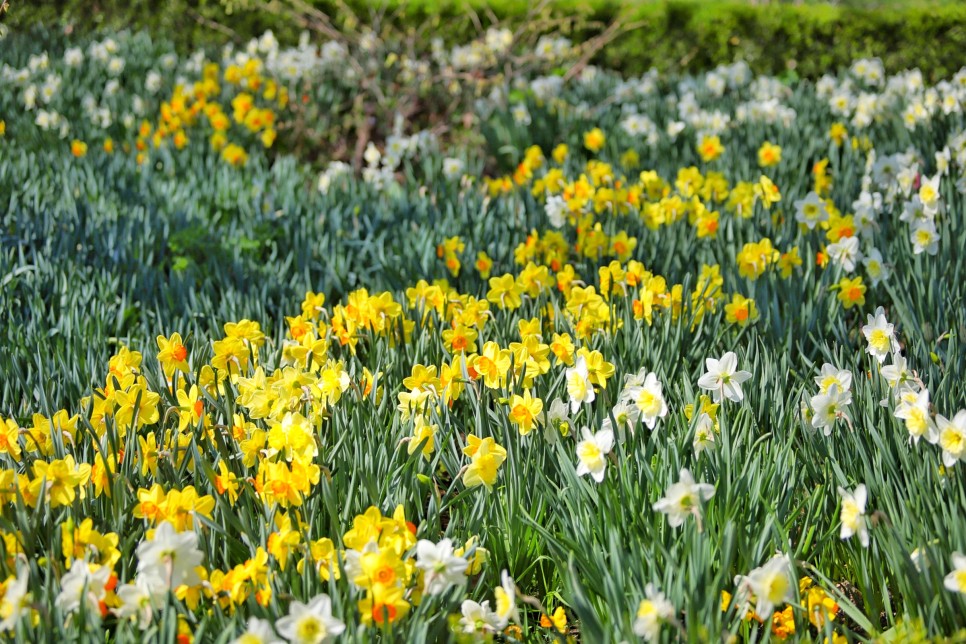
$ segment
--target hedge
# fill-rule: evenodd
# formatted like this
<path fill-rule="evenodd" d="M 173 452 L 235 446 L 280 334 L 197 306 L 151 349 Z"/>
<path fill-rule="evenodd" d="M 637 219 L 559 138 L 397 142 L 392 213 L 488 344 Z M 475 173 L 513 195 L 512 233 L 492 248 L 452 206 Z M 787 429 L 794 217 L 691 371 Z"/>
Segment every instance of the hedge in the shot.
<path fill-rule="evenodd" d="M 897 6 L 877 7 L 818 3 L 801 5 L 779 4 L 753 5 L 735 0 L 640 2 L 612 0 L 553 0 L 543 8 L 543 17 L 568 18 L 560 27 L 577 39 L 591 37 L 618 18 L 635 27 L 621 34 L 598 54 L 596 61 L 629 74 L 639 74 L 653 66 L 661 70 L 698 71 L 744 59 L 757 72 L 813 78 L 861 57 L 879 56 L 889 72 L 918 66 L 931 81 L 954 74 L 966 61 L 966 3 L 901 3 Z M 282 40 L 294 41 L 300 28 L 269 9 L 274 4 L 243 0 L 56 0 L 33 8 L 15 0 L 6 21 L 15 29 L 58 25 L 81 30 L 124 27 L 143 28 L 173 39 L 184 48 L 233 39 L 242 41 L 272 28 Z M 477 32 L 470 14 L 476 13 L 484 25 L 495 19 L 518 23 L 527 17 L 533 3 L 521 0 L 387 0 L 383 3 L 349 0 L 345 4 L 328 0 L 311 0 L 312 4 L 332 16 L 336 26 L 356 18 L 338 7 L 349 6 L 358 18 L 407 30 L 424 29 L 453 41 L 465 40 Z M 211 25 L 226 25 L 235 35 Z"/>

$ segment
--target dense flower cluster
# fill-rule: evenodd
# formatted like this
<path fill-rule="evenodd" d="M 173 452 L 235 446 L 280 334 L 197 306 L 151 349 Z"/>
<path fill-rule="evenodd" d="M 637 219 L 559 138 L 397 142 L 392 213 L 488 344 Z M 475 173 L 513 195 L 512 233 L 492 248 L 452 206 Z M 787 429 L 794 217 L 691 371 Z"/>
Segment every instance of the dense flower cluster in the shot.
<path fill-rule="evenodd" d="M 574 51 L 569 39 L 546 36 L 536 46 L 534 75 L 480 95 L 469 117 L 513 141 L 484 157 L 397 121 L 386 139 L 362 141 L 355 167 L 340 160 L 302 173 L 304 199 L 363 218 L 363 205 L 477 209 L 424 229 L 395 227 L 393 234 L 424 238 L 401 270 L 401 287 L 388 289 L 373 277 L 314 287 L 279 320 L 237 317 L 206 337 L 164 319 L 155 341 L 119 342 L 87 396 L 60 410 L 38 395 L 35 413 L 0 417 L 1 631 L 30 639 L 45 623 L 135 639 L 142 632 L 208 640 L 215 628 L 242 642 L 323 642 L 360 633 L 389 640 L 704 639 L 723 633 L 842 642 L 926 611 L 944 628 L 960 627 L 966 580 L 966 532 L 952 523 L 963 512 L 966 418 L 957 355 L 962 328 L 936 335 L 915 318 L 900 278 L 916 271 L 928 282 L 959 251 L 966 180 L 966 71 L 929 88 L 916 71 L 887 76 L 879 60 L 858 60 L 848 72 L 802 88 L 754 74 L 741 62 L 697 77 L 621 79 L 588 65 L 571 81 L 548 71 Z M 278 138 L 312 83 L 326 84 L 348 54 L 341 42 L 283 48 L 270 33 L 243 49 L 145 60 L 125 54 L 138 37 L 103 38 L 53 55 L 37 54 L 0 72 L 30 132 L 60 144 L 67 164 L 128 163 L 139 173 L 193 159 L 226 174 L 271 184 L 288 160 L 265 170 Z M 434 44 L 432 58 L 386 60 L 416 79 L 449 83 L 496 67 L 514 48 L 513 32 L 495 28 L 463 47 Z M 921 297 L 944 314 L 963 303 L 935 288 Z M 913 143 L 901 150 L 879 134 L 890 123 Z M 13 139 L 0 120 L 0 147 Z"/>

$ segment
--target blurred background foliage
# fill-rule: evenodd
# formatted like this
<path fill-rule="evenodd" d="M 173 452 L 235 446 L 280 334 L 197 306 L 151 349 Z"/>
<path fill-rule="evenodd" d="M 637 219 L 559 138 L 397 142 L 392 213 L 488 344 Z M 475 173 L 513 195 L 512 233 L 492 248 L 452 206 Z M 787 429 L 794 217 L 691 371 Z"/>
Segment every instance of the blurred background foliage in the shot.
<path fill-rule="evenodd" d="M 738 60 L 747 61 L 755 72 L 813 78 L 862 57 L 880 56 L 889 72 L 919 66 L 931 80 L 952 75 L 963 63 L 966 46 L 966 3 L 953 0 L 842 0 L 838 2 L 795 2 L 719 0 L 685 0 L 630 2 L 626 0 L 551 0 L 536 7 L 526 0 L 384 0 L 378 3 L 359 0 L 166 0 L 62 0 L 33 4 L 13 0 L 6 21 L 17 30 L 41 26 L 49 29 L 86 30 L 131 28 L 166 34 L 183 49 L 232 40 L 241 43 L 271 28 L 283 43 L 296 41 L 300 31 L 323 17 L 335 28 L 349 32 L 364 24 L 379 33 L 424 31 L 453 42 L 465 41 L 490 25 L 501 21 L 511 25 L 534 21 L 535 11 L 580 42 L 604 34 L 616 24 L 625 28 L 609 34 L 608 45 L 595 53 L 595 62 L 627 74 L 639 74 L 654 66 L 658 70 L 696 72 Z"/>

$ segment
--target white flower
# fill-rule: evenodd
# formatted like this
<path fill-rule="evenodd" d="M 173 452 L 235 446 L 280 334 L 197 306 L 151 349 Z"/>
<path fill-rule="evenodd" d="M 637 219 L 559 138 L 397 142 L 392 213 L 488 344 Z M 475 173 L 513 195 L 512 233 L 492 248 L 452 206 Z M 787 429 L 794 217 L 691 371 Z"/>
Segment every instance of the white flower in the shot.
<path fill-rule="evenodd" d="M 369 540 L 361 550 L 354 549 L 350 549 L 346 551 L 343 565 L 344 567 L 346 578 L 348 578 L 353 587 L 360 588 L 353 580 L 365 578 L 362 565 L 362 558 L 367 554 L 376 553 L 380 550 L 375 540 Z"/>
<path fill-rule="evenodd" d="M 701 510 L 701 502 L 706 501 L 714 496 L 714 487 L 709 484 L 696 484 L 688 468 L 682 468 L 679 475 L 680 479 L 678 483 L 672 484 L 667 490 L 664 497 L 653 504 L 653 510 L 667 514 L 670 526 L 676 528 L 683 524 L 687 516 L 694 515 L 700 528 Z"/>
<path fill-rule="evenodd" d="M 714 420 L 706 413 L 701 413 L 696 423 L 693 443 L 693 447 L 696 456 L 706 449 L 714 448 L 715 439 Z"/>
<path fill-rule="evenodd" d="M 838 242 L 827 245 L 827 252 L 831 260 L 845 271 L 850 273 L 854 271 L 856 263 L 861 259 L 862 255 L 859 249 L 859 239 L 854 237 L 843 237 Z"/>
<path fill-rule="evenodd" d="M 634 633 L 648 641 L 653 641 L 659 638 L 661 625 L 674 618 L 675 608 L 653 584 L 648 584 L 645 589 L 646 598 L 640 602 L 633 626 Z"/>
<path fill-rule="evenodd" d="M 849 392 L 851 387 L 852 375 L 848 370 L 841 370 L 829 363 L 825 363 L 822 367 L 820 375 L 815 378 L 816 383 L 820 389 L 820 393 L 827 393 L 832 385 L 836 385 L 840 391 Z"/>
<path fill-rule="evenodd" d="M 804 199 L 798 200 L 795 203 L 796 213 L 795 217 L 798 222 L 804 225 L 810 230 L 814 229 L 816 225 L 827 220 L 829 215 L 824 202 L 816 192 L 809 192 Z"/>
<path fill-rule="evenodd" d="M 570 397 L 571 413 L 576 413 L 582 404 L 591 404 L 595 399 L 595 393 L 592 384 L 589 379 L 586 361 L 583 356 L 578 356 L 574 367 L 567 369 L 565 373 L 568 393 Z"/>
<path fill-rule="evenodd" d="M 885 378 L 891 389 L 896 390 L 903 386 L 910 385 L 914 385 L 913 374 L 909 371 L 906 359 L 900 353 L 896 352 L 892 354 L 892 365 L 882 366 L 881 375 Z"/>
<path fill-rule="evenodd" d="M 604 479 L 607 460 L 606 455 L 612 450 L 614 442 L 614 433 L 610 430 L 602 429 L 592 434 L 586 426 L 582 431 L 583 439 L 577 445 L 576 450 L 578 458 L 577 475 L 582 476 L 589 473 L 596 482 L 600 483 Z"/>
<path fill-rule="evenodd" d="M 929 178 L 923 176 L 921 180 L 918 195 L 918 196 L 927 214 L 935 214 L 940 210 L 941 200 L 939 190 L 939 186 L 941 175 L 937 174 L 935 177 Z"/>
<path fill-rule="evenodd" d="M 512 105 L 511 112 L 515 124 L 523 126 L 530 125 L 531 121 L 531 116 L 526 105 L 521 103 Z"/>
<path fill-rule="evenodd" d="M 195 570 L 203 561 L 203 553 L 197 548 L 198 536 L 194 531 L 176 532 L 170 522 L 164 521 L 155 530 L 152 539 L 143 541 L 137 547 L 138 564 L 137 569 L 139 575 L 153 576 L 161 580 L 167 586 L 172 589 L 182 585 L 192 586 L 201 582 Z"/>
<path fill-rule="evenodd" d="M 25 614 L 29 614 L 29 605 L 32 597 L 28 591 L 29 573 L 29 567 L 24 565 L 18 573 L 16 578 L 9 582 L 0 605 L 0 615 L 3 619 L 0 623 L 0 632 L 14 630 L 21 619 Z"/>
<path fill-rule="evenodd" d="M 936 443 L 938 439 L 938 433 L 934 422 L 929 414 L 929 391 L 925 389 L 917 393 L 911 392 L 906 396 L 902 396 L 901 400 L 897 406 L 893 416 L 905 421 L 905 426 L 913 443 L 918 444 L 919 440 L 924 437 L 930 443 Z"/>
<path fill-rule="evenodd" d="M 914 254 L 920 254 L 924 252 L 934 256 L 938 251 L 938 246 L 939 236 L 934 223 L 932 221 L 920 222 L 911 230 L 910 237 L 913 248 Z"/>
<path fill-rule="evenodd" d="M 125 59 L 118 57 L 112 57 L 108 63 L 107 69 L 110 74 L 114 76 L 120 75 L 123 71 L 125 67 Z"/>
<path fill-rule="evenodd" d="M 925 223 L 932 222 L 934 218 L 932 214 L 928 213 L 917 194 L 910 200 L 905 202 L 903 206 L 903 210 L 900 216 L 900 220 L 914 226 Z"/>
<path fill-rule="evenodd" d="M 871 282 L 872 286 L 876 286 L 880 283 L 890 278 L 891 271 L 888 265 L 884 263 L 881 253 L 877 248 L 869 248 L 861 261 Z"/>
<path fill-rule="evenodd" d="M 938 444 L 943 449 L 942 456 L 943 462 L 946 467 L 951 467 L 961 460 L 966 460 L 966 410 L 960 410 L 951 421 L 941 415 L 936 415 L 936 423 L 938 430 Z"/>
<path fill-rule="evenodd" d="M 555 228 L 560 228 L 564 226 L 566 222 L 566 216 L 568 212 L 568 208 L 566 203 L 562 196 L 558 195 L 549 195 L 545 205 L 545 211 L 551 225 Z"/>
<path fill-rule="evenodd" d="M 123 585 L 117 590 L 117 595 L 122 604 L 113 610 L 119 619 L 136 619 L 138 628 L 145 629 L 152 623 L 155 612 L 164 607 L 168 595 L 169 589 L 161 579 L 150 575 L 144 576 L 139 575 L 134 582 Z"/>
<path fill-rule="evenodd" d="M 865 512 L 867 500 L 867 491 L 864 484 L 859 484 L 852 493 L 840 487 L 837 492 L 842 497 L 841 518 L 841 524 L 840 538 L 845 540 L 850 538 L 857 533 L 862 546 L 867 548 L 869 544 L 869 536 L 865 518 Z"/>
<path fill-rule="evenodd" d="M 72 565 L 70 571 L 61 578 L 61 590 L 56 599 L 56 605 L 64 613 L 71 613 L 82 608 L 87 611 L 99 611 L 99 603 L 106 595 L 105 586 L 112 572 L 111 568 L 107 566 L 93 566 L 85 561 L 75 560 Z"/>
<path fill-rule="evenodd" d="M 443 161 L 442 170 L 444 177 L 449 180 L 454 180 L 459 178 L 462 174 L 464 170 L 464 164 L 462 160 L 457 158 L 445 158 Z"/>
<path fill-rule="evenodd" d="M 145 89 L 152 94 L 156 94 L 161 89 L 162 83 L 162 76 L 156 71 L 152 70 L 147 73 L 145 84 Z"/>
<path fill-rule="evenodd" d="M 729 351 L 718 360 L 711 358 L 706 359 L 707 372 L 698 379 L 698 386 L 702 389 L 711 391 L 715 403 L 720 403 L 723 397 L 738 403 L 743 399 L 743 392 L 740 385 L 752 377 L 750 372 L 737 370 L 737 357 L 735 353 Z"/>
<path fill-rule="evenodd" d="M 634 402 L 641 413 L 641 417 L 644 423 L 649 429 L 653 430 L 658 418 L 662 418 L 667 415 L 668 409 L 663 394 L 662 386 L 655 373 L 649 372 L 642 385 L 630 389 L 627 393 Z"/>
<path fill-rule="evenodd" d="M 379 162 L 381 158 L 381 154 L 377 147 L 371 142 L 369 142 L 364 152 L 363 157 L 368 166 L 376 166 Z"/>
<path fill-rule="evenodd" d="M 851 392 L 841 390 L 838 384 L 832 384 L 825 393 L 818 394 L 811 399 L 811 406 L 813 410 L 812 427 L 816 429 L 823 429 L 824 435 L 829 436 L 838 418 L 848 418 L 845 409 L 851 402 Z"/>
<path fill-rule="evenodd" d="M 292 644 L 320 644 L 331 641 L 340 635 L 345 629 L 345 623 L 332 616 L 331 600 L 327 594 L 320 594 L 311 600 L 308 605 L 294 600 L 290 606 L 288 615 L 278 620 L 276 627 L 280 635 Z"/>
<path fill-rule="evenodd" d="M 65 64 L 69 67 L 75 68 L 80 66 L 83 63 L 84 57 L 82 50 L 76 47 L 66 49 L 64 53 L 64 58 Z"/>
<path fill-rule="evenodd" d="M 966 556 L 956 551 L 952 556 L 952 560 L 954 568 L 944 579 L 944 584 L 945 588 L 951 591 L 966 594 Z"/>
<path fill-rule="evenodd" d="M 465 571 L 468 565 L 467 559 L 453 554 L 454 550 L 451 540 L 447 538 L 442 540 L 437 544 L 425 539 L 419 541 L 416 546 L 417 561 L 416 567 L 424 571 L 424 592 L 428 595 L 442 593 L 453 585 L 461 584 L 465 579 Z"/>
<path fill-rule="evenodd" d="M 282 640 L 277 638 L 270 622 L 265 620 L 254 617 L 249 617 L 246 626 L 246 630 L 233 640 L 231 644 L 281 644 Z"/>
<path fill-rule="evenodd" d="M 878 307 L 873 315 L 867 315 L 867 324 L 861 328 L 868 343 L 866 351 L 873 356 L 882 364 L 889 353 L 899 350 L 894 331 L 894 325 L 888 322 L 885 316 L 883 307 Z"/>
<path fill-rule="evenodd" d="M 551 403 L 548 409 L 543 410 L 544 417 L 543 422 L 545 439 L 552 443 L 556 442 L 561 436 L 568 436 L 570 432 L 570 421 L 568 411 L 569 407 L 563 400 L 556 398 Z"/>
<path fill-rule="evenodd" d="M 503 570 L 501 574 L 501 585 L 494 590 L 496 605 L 495 615 L 498 621 L 500 630 L 504 628 L 512 621 L 520 622 L 516 602 L 516 586 L 514 581 L 506 570 Z"/>
<path fill-rule="evenodd" d="M 777 554 L 764 565 L 753 570 L 746 576 L 736 578 L 735 582 L 738 587 L 736 601 L 747 603 L 750 595 L 754 595 L 757 601 L 754 611 L 760 618 L 767 620 L 772 614 L 776 605 L 782 604 L 793 600 L 797 584 L 794 579 L 791 562 L 787 554 Z"/>
<path fill-rule="evenodd" d="M 669 121 L 667 124 L 666 131 L 668 136 L 671 141 L 676 140 L 677 136 L 686 128 L 686 123 L 679 121 Z"/>
<path fill-rule="evenodd" d="M 501 629 L 500 620 L 490 608 L 489 601 L 478 603 L 468 599 L 463 601 L 461 608 L 462 617 L 460 619 L 460 623 L 463 633 L 492 633 Z"/>
<path fill-rule="evenodd" d="M 634 430 L 640 418 L 640 413 L 639 409 L 628 401 L 622 399 L 613 407 L 608 417 L 603 420 L 601 428 L 613 431 L 615 428 L 611 419 L 613 418 L 616 423 L 616 435 L 619 441 L 624 441 L 628 432 L 633 435 Z"/>

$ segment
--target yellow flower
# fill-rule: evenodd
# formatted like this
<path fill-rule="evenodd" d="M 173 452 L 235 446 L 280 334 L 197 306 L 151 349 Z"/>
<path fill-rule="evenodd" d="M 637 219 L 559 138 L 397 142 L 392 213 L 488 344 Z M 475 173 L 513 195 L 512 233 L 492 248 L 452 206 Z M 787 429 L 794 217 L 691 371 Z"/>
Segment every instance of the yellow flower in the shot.
<path fill-rule="evenodd" d="M 718 136 L 713 136 L 703 135 L 699 141 L 698 146 L 698 152 L 701 158 L 705 162 L 709 162 L 719 158 L 724 151 L 724 148 Z"/>
<path fill-rule="evenodd" d="M 603 132 L 600 128 L 593 128 L 593 129 L 583 134 L 583 139 L 585 148 L 594 153 L 598 153 L 602 149 L 606 142 L 606 138 Z"/>
<path fill-rule="evenodd" d="M 158 335 L 156 339 L 159 350 L 157 358 L 166 376 L 170 378 L 176 368 L 184 373 L 189 373 L 190 369 L 187 362 L 188 351 L 182 341 L 180 334 L 174 332 L 168 339 L 162 335 Z"/>
<path fill-rule="evenodd" d="M 239 485 L 237 477 L 228 467 L 226 461 L 222 460 L 218 462 L 218 473 L 215 477 L 215 488 L 219 495 L 227 495 L 231 505 L 234 505 L 238 497 L 238 489 Z"/>
<path fill-rule="evenodd" d="M 519 284 L 512 274 L 507 273 L 502 276 L 489 278 L 489 284 L 490 288 L 487 294 L 486 299 L 501 309 L 513 310 L 519 308 L 522 304 L 522 294 L 525 288 Z"/>
<path fill-rule="evenodd" d="M 222 158 L 231 165 L 236 167 L 244 165 L 247 163 L 248 157 L 247 152 L 241 147 L 232 143 L 227 145 L 222 149 L 221 154 Z"/>
<path fill-rule="evenodd" d="M 484 344 L 480 355 L 470 357 L 467 362 L 470 375 L 475 378 L 482 377 L 484 381 L 485 386 L 491 389 L 496 389 L 504 385 L 511 363 L 511 355 L 508 350 L 500 348 L 496 342 L 491 341 Z"/>
<path fill-rule="evenodd" d="M 767 141 L 762 144 L 758 151 L 758 162 L 761 167 L 770 167 L 778 164 L 782 158 L 782 148 Z"/>
<path fill-rule="evenodd" d="M 780 612 L 775 612 L 772 617 L 772 632 L 779 640 L 783 640 L 795 634 L 795 623 L 792 605 L 790 605 Z"/>
<path fill-rule="evenodd" d="M 87 144 L 79 140 L 76 139 L 71 142 L 71 152 L 74 157 L 81 158 L 87 155 L 88 148 Z"/>
<path fill-rule="evenodd" d="M 200 397 L 199 390 L 197 385 L 192 385 L 188 393 L 183 390 L 178 390 L 176 393 L 178 403 L 179 415 L 179 431 L 183 431 L 190 426 L 194 428 L 204 416 L 204 401 Z"/>
<path fill-rule="evenodd" d="M 838 290 L 837 298 L 846 310 L 851 309 L 854 305 L 863 306 L 865 303 L 866 286 L 864 285 L 861 275 L 854 278 L 843 278 L 835 285 L 831 288 Z"/>
<path fill-rule="evenodd" d="M 761 175 L 758 182 L 754 186 L 754 192 L 756 197 L 762 202 L 763 206 L 767 209 L 772 205 L 781 201 L 781 194 L 779 189 L 766 175 Z"/>
<path fill-rule="evenodd" d="M 410 605 L 404 598 L 404 587 L 397 585 L 374 584 L 369 590 L 366 597 L 358 602 L 358 606 L 362 623 L 368 625 L 375 623 L 379 625 L 396 622 L 408 612 Z"/>
<path fill-rule="evenodd" d="M 33 478 L 30 484 L 30 492 L 31 496 L 38 499 L 43 494 L 52 508 L 69 505 L 78 497 L 85 498 L 85 486 L 89 482 L 91 474 L 91 465 L 84 463 L 78 465 L 70 454 L 63 459 L 49 463 L 38 460 L 33 463 Z"/>
<path fill-rule="evenodd" d="M 848 136 L 847 130 L 844 124 L 840 122 L 837 122 L 832 124 L 829 130 L 829 137 L 835 144 L 837 146 L 841 147 Z"/>
<path fill-rule="evenodd" d="M 415 424 L 413 436 L 410 438 L 408 446 L 408 453 L 412 454 L 419 448 L 421 443 L 425 442 L 420 451 L 424 458 L 428 461 L 435 448 L 435 436 L 437 429 L 436 425 L 432 425 L 426 421 L 424 416 L 420 415 L 415 417 Z"/>
<path fill-rule="evenodd" d="M 512 395 L 509 405 L 509 416 L 511 423 L 519 427 L 520 434 L 526 436 L 531 432 L 535 424 L 539 424 L 539 416 L 543 409 L 543 401 L 539 398 L 533 398 L 528 390 L 524 390 L 523 396 L 517 395 Z"/>
<path fill-rule="evenodd" d="M 795 268 L 802 266 L 802 260 L 799 254 L 799 250 L 797 245 L 787 252 L 781 254 L 778 263 L 782 279 L 788 279 L 792 274 Z"/>
<path fill-rule="evenodd" d="M 562 606 L 560 606 L 549 616 L 545 614 L 541 615 L 540 622 L 541 627 L 546 628 L 550 628 L 551 626 L 560 633 L 565 633 L 566 631 L 567 623 L 566 614 Z"/>
<path fill-rule="evenodd" d="M 730 323 L 745 326 L 758 319 L 759 314 L 754 300 L 737 293 L 734 294 L 730 303 L 725 305 L 726 320 Z"/>
<path fill-rule="evenodd" d="M 15 461 L 19 462 L 21 457 L 21 447 L 19 441 L 19 424 L 11 418 L 4 420 L 0 418 L 0 454 L 7 454 Z"/>
<path fill-rule="evenodd" d="M 750 242 L 745 244 L 736 256 L 740 276 L 755 280 L 761 276 L 769 265 L 777 262 L 780 258 L 780 254 L 773 247 L 769 239 L 765 238 L 757 242 Z"/>
<path fill-rule="evenodd" d="M 468 443 L 462 453 L 471 457 L 471 462 L 464 472 L 463 481 L 467 487 L 474 487 L 484 484 L 489 490 L 495 482 L 500 465 L 505 461 L 507 454 L 506 449 L 499 445 L 490 437 L 482 439 L 470 434 L 467 438 Z"/>
<path fill-rule="evenodd" d="M 559 165 L 563 164 L 568 154 L 568 145 L 561 143 L 556 146 L 552 151 L 551 155 L 554 161 Z"/>

